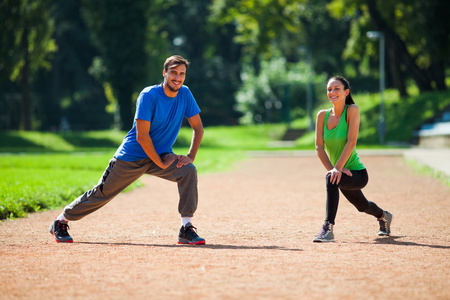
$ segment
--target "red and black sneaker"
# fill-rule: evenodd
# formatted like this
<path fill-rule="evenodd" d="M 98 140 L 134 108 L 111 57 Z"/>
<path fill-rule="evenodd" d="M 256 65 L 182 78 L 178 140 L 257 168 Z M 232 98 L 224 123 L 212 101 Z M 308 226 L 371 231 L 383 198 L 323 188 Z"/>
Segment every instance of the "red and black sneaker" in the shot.
<path fill-rule="evenodd" d="M 69 226 L 68 226 L 67 222 L 62 222 L 56 219 L 55 219 L 50 227 L 49 231 L 54 237 L 56 242 L 70 243 L 74 241 L 73 240 L 72 238 L 68 233 Z"/>
<path fill-rule="evenodd" d="M 205 244 L 205 240 L 203 238 L 199 237 L 196 231 L 197 227 L 196 229 L 191 223 L 187 223 L 186 226 L 181 226 L 178 239 L 178 244 L 202 245 Z"/>

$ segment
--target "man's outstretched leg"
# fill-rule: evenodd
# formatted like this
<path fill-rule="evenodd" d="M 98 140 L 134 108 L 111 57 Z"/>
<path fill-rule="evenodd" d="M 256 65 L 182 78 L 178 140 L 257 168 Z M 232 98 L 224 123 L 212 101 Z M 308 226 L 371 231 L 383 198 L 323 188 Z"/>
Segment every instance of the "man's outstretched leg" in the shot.
<path fill-rule="evenodd" d="M 98 183 L 98 184 L 66 206 L 64 210 L 52 223 L 49 230 L 54 237 L 56 242 L 74 242 L 67 230 L 69 230 L 68 221 L 74 221 L 78 220 L 102 207 L 142 175 L 146 170 L 144 160 L 133 162 L 122 161 L 112 158 Z"/>

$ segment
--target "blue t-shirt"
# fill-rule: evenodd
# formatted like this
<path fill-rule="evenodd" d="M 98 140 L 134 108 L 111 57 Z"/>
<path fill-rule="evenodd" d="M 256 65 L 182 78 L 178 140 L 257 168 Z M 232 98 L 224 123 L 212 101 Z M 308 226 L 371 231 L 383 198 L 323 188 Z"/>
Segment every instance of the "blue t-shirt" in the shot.
<path fill-rule="evenodd" d="M 182 124 L 184 117 L 189 118 L 200 113 L 200 109 L 188 87 L 182 86 L 174 98 L 169 97 L 165 94 L 161 84 L 144 88 L 137 99 L 136 107 L 136 111 L 132 128 L 125 137 L 121 145 L 115 153 L 116 158 L 126 161 L 134 161 L 146 158 L 148 157 L 136 138 L 136 119 L 144 120 L 150 122 L 150 136 L 156 151 L 160 155 L 164 153 L 173 153 L 172 147 L 175 142 Z"/>

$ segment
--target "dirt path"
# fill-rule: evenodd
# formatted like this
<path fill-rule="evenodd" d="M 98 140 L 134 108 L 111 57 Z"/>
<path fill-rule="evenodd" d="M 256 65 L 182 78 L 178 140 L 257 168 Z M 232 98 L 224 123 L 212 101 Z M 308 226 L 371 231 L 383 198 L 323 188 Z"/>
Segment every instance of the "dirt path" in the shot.
<path fill-rule="evenodd" d="M 74 244 L 56 244 L 48 232 L 51 221 L 60 211 L 31 214 L 28 218 L 0 223 L 0 299 L 172 299 L 176 297 L 186 299 L 449 299 L 450 265 L 450 189 L 439 181 L 416 173 L 398 157 L 361 157 L 369 171 L 370 181 L 364 192 L 368 198 L 394 214 L 391 238 L 377 237 L 378 224 L 374 218 L 360 213 L 342 197 L 335 227 L 336 243 L 322 244 L 311 243 L 323 221 L 325 208 L 324 171 L 318 160 L 311 157 L 250 159 L 228 173 L 199 176 L 200 203 L 194 223 L 207 242 L 206 246 L 184 246 L 175 244 L 179 224 L 176 185 L 153 177 L 143 177 L 145 187 L 120 195 L 101 210 L 77 222 L 70 223 Z"/>

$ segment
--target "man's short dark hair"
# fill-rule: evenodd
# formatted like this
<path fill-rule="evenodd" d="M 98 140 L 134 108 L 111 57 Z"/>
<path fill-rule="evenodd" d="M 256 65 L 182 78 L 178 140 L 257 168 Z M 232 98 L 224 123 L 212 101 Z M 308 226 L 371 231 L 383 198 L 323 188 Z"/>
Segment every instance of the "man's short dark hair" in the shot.
<path fill-rule="evenodd" d="M 186 71 L 190 63 L 186 59 L 179 55 L 174 55 L 168 58 L 167 58 L 164 64 L 164 69 L 166 72 L 171 68 L 177 67 L 180 65 L 186 65 Z"/>

